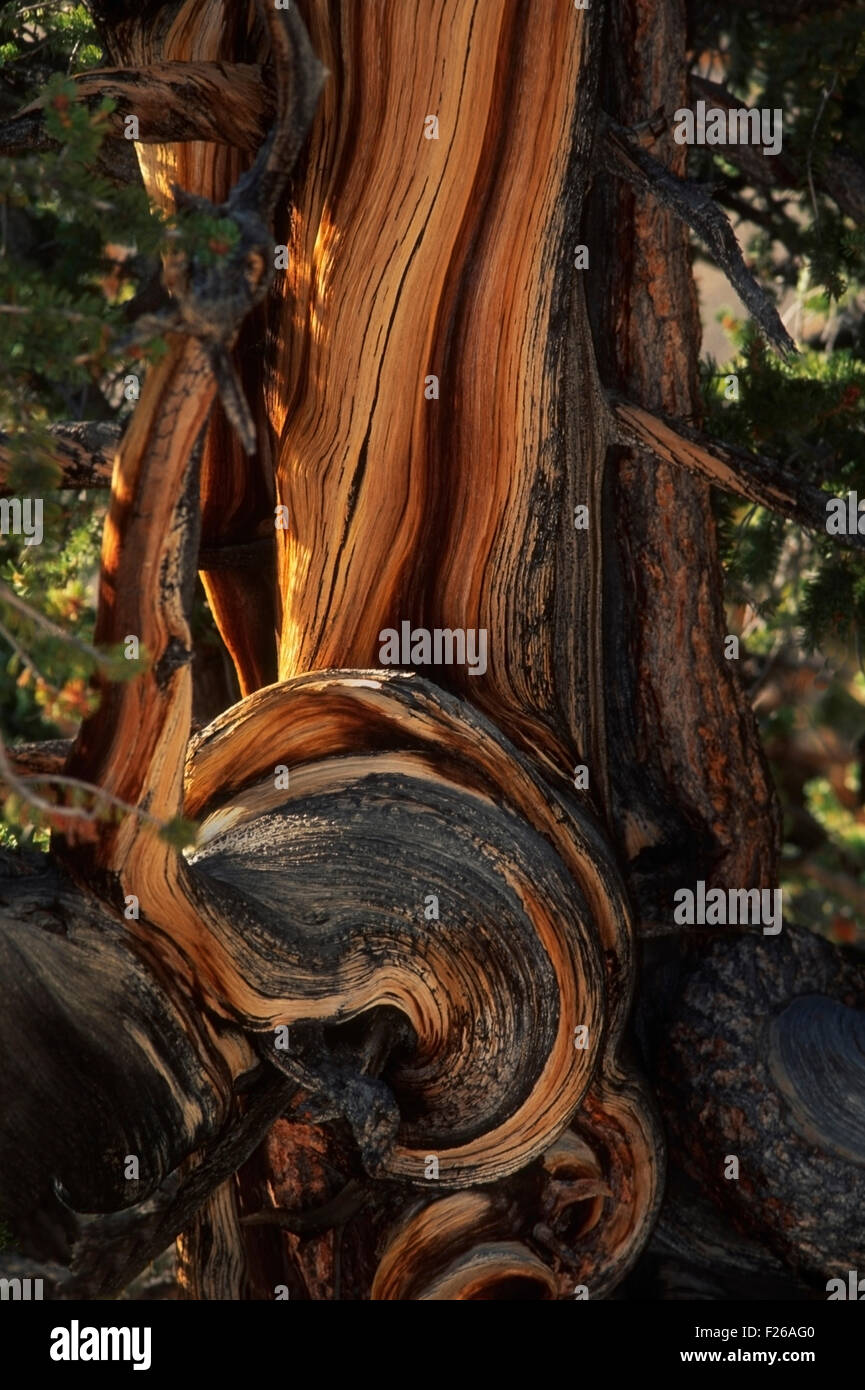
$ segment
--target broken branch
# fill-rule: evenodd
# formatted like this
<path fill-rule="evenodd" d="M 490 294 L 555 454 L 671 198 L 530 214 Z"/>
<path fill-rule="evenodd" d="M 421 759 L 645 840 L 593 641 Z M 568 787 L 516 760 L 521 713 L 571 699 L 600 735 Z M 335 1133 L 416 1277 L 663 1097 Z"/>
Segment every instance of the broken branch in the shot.
<path fill-rule="evenodd" d="M 621 443 L 648 449 L 664 462 L 679 466 L 725 490 L 737 494 L 784 516 L 811 531 L 825 532 L 827 494 L 816 487 L 793 476 L 772 460 L 713 440 L 693 428 L 612 394 L 610 400 L 620 427 Z M 851 548 L 865 549 L 865 536 L 853 533 L 835 539 Z"/>
<path fill-rule="evenodd" d="M 600 145 L 605 166 L 612 173 L 651 193 L 698 235 L 772 345 L 782 357 L 793 356 L 797 350 L 772 301 L 748 269 L 729 220 L 705 187 L 680 178 L 646 151 L 622 126 L 605 116 L 602 120 L 604 138 Z"/>

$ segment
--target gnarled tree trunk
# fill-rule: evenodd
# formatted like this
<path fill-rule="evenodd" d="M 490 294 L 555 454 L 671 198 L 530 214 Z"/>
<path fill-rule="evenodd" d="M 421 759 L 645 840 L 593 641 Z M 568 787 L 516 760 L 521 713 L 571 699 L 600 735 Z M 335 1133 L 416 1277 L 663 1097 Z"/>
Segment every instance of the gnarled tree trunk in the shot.
<path fill-rule="evenodd" d="M 135 681 L 105 686 L 101 710 L 83 724 L 67 769 L 148 814 L 54 836 L 52 867 L 13 881 L 6 896 L 16 1008 L 39 1010 L 66 979 L 61 1033 L 87 1087 L 106 1077 L 115 996 L 132 991 L 125 1102 L 88 1118 L 100 1157 L 84 1145 L 73 1101 L 55 1122 L 70 1141 L 56 1167 L 12 1192 L 19 1229 L 33 1258 L 57 1260 L 56 1292 L 114 1293 L 172 1238 L 180 1237 L 182 1282 L 191 1297 L 440 1299 L 603 1297 L 617 1286 L 647 1242 L 662 1196 L 664 1141 L 654 1101 L 626 1039 L 640 930 L 668 922 L 675 886 L 770 886 L 775 870 L 777 815 L 749 709 L 724 654 L 720 569 L 706 481 L 626 446 L 613 392 L 654 411 L 694 416 L 698 329 L 684 227 L 601 166 L 602 111 L 624 127 L 684 101 L 683 29 L 679 5 L 524 6 L 515 0 L 434 0 L 428 5 L 310 0 L 298 6 L 326 75 L 310 136 L 272 213 L 289 269 L 225 331 L 255 424 L 256 455 L 246 457 L 204 340 L 174 325 L 168 354 L 151 372 L 116 461 L 104 544 L 97 639 L 114 644 L 135 633 L 151 664 Z M 132 6 L 97 3 L 117 92 L 148 91 L 138 160 L 152 198 L 170 206 L 173 185 L 222 205 L 251 161 L 252 134 L 270 123 L 304 133 L 319 77 L 295 12 L 188 0 Z M 189 613 L 198 546 L 225 559 L 201 574 L 245 697 L 192 739 Z M 483 631 L 487 661 L 382 670 L 383 631 Z M 29 926 L 19 947 L 21 899 L 61 872 L 57 894 L 81 922 L 69 937 Z M 39 1142 L 55 1053 L 35 1038 L 37 1086 L 4 1144 L 3 1158 Z M 201 825 L 197 850 L 186 857 L 151 828 L 183 812 Z M 220 91 L 231 99 L 196 122 L 191 93 Z M 94 1003 L 94 979 L 110 979 L 113 995 Z M 138 1156 L 140 1179 L 123 1180 L 126 1156 Z M 81 1229 L 71 1212 L 105 1212 Z M 654 152 L 674 164 L 669 137 Z"/>

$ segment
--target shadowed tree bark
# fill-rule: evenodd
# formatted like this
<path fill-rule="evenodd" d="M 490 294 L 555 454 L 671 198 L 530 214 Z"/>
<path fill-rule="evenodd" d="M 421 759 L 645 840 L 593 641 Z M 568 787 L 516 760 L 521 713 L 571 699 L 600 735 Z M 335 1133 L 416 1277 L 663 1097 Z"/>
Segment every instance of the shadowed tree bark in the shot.
<path fill-rule="evenodd" d="M 722 585 L 708 479 L 812 521 L 815 499 L 693 433 L 699 332 L 682 199 L 617 170 L 609 134 L 685 103 L 684 17 L 676 0 L 555 8 L 498 0 L 434 0 L 429 6 L 314 0 L 284 10 L 206 0 L 132 5 L 94 2 L 115 90 L 140 118 L 139 165 L 154 203 L 196 200 L 234 220 L 239 242 L 217 270 L 169 265 L 168 352 L 151 370 L 114 462 L 102 557 L 96 642 L 138 637 L 148 668 L 131 682 L 103 682 L 100 710 L 83 723 L 64 771 L 136 811 L 100 822 L 62 817 L 46 864 L 9 860 L 0 917 L 8 1002 L 0 1026 L 17 1060 L 2 1077 L 1 1198 L 29 1267 L 42 1268 L 56 1297 L 112 1295 L 175 1238 L 190 1298 L 555 1299 L 612 1294 L 645 1247 L 663 1199 L 666 1126 L 676 1167 L 662 1231 L 699 1202 L 703 1232 L 720 1204 L 755 1244 L 731 1271 L 819 1283 L 860 1249 L 857 1232 L 829 1213 L 807 1232 L 807 1182 L 779 1221 L 775 1144 L 802 1144 L 814 1166 L 829 1152 L 848 1209 L 864 1149 L 861 1116 L 823 1074 L 857 1065 L 864 971 L 821 945 L 822 976 L 805 1008 L 788 940 L 731 931 L 732 944 L 663 942 L 655 1010 L 641 1013 L 639 1040 L 659 1092 L 645 1080 L 628 1030 L 640 934 L 669 934 L 677 887 L 771 887 L 777 876 L 778 813 L 750 709 L 724 648 Z M 758 1063 L 774 1125 L 737 1131 L 748 1183 L 723 1183 L 731 1138 L 724 1080 L 711 1115 L 702 1105 L 716 1026 L 732 1049 L 736 1008 L 773 1024 L 736 1037 L 736 1068 Z M 193 737 L 190 607 L 197 566 L 244 697 Z M 58 426 L 57 452 L 76 480 L 102 481 L 104 437 Z M 383 631 L 447 631 L 451 658 L 412 655 L 383 670 Z M 184 814 L 200 827 L 187 854 L 153 828 Z M 454 663 L 458 632 L 485 634 L 484 660 Z M 684 154 L 665 131 L 651 156 L 680 176 Z M 742 992 L 714 1019 L 710 1001 L 732 972 Z M 0 140 L 41 140 L 35 108 Z M 774 311 L 755 283 L 748 291 L 771 334 Z M 287 269 L 274 271 L 274 244 L 288 247 Z"/>

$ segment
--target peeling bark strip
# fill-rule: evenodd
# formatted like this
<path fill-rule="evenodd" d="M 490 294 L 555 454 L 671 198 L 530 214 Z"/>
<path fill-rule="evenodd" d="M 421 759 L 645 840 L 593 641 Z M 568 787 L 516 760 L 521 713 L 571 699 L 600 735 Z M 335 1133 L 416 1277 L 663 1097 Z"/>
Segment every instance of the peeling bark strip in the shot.
<path fill-rule="evenodd" d="M 178 813 L 181 801 L 182 757 L 191 718 L 190 636 L 187 610 L 197 551 L 198 475 L 191 462 L 215 396 L 216 386 L 201 346 L 195 340 L 172 335 L 166 355 L 150 370 L 117 459 L 103 543 L 98 612 L 94 640 L 97 645 L 120 647 L 128 634 L 135 635 L 152 666 L 130 682 L 111 682 L 101 678 L 101 709 L 83 724 L 66 771 L 132 804 L 141 804 L 156 818 L 168 821 Z M 132 817 L 121 825 L 103 826 L 97 845 L 80 845 L 75 831 L 69 831 L 63 853 L 76 875 L 85 867 L 118 872 L 143 827 Z M 170 651 L 187 656 L 184 661 L 163 662 Z"/>
<path fill-rule="evenodd" d="M 682 422 L 673 420 L 611 395 L 611 402 L 621 427 L 622 442 L 647 448 L 665 462 L 679 466 L 725 490 L 749 499 L 798 523 L 808 529 L 826 534 L 828 494 L 786 472 L 777 463 L 710 439 Z M 865 535 L 852 532 L 836 537 L 839 545 L 855 549 L 865 548 Z"/>
<path fill-rule="evenodd" d="M 258 150 L 273 118 L 272 94 L 263 84 L 261 67 L 237 63 L 174 62 L 139 68 L 98 69 L 75 77 L 77 99 L 95 111 L 105 97 L 116 102 L 116 109 L 106 120 L 110 136 L 124 138 L 124 117 L 134 113 L 140 125 L 136 143 L 153 144 L 168 141 L 206 141 L 226 144 L 242 150 Z M 13 156 L 30 150 L 53 148 L 55 143 L 44 132 L 43 102 L 40 98 L 0 125 L 0 153 Z"/>

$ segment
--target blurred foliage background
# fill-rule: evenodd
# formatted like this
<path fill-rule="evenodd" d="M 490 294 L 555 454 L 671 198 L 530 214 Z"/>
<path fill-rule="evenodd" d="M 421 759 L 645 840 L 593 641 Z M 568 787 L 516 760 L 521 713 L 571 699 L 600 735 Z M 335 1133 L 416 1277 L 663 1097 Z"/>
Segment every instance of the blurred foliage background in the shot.
<path fill-rule="evenodd" d="M 6 743 L 72 736 L 91 699 L 88 682 L 100 657 L 90 651 L 99 550 L 107 493 L 63 491 L 48 452 L 48 425 L 58 420 L 124 420 L 134 407 L 123 385 L 160 348 L 159 339 L 130 347 L 128 333 L 139 311 L 159 304 L 159 254 L 168 237 L 203 255 L 219 230 L 198 219 L 171 226 L 153 212 L 127 161 L 104 160 L 105 112 L 75 105 L 70 78 L 101 63 L 101 48 L 85 6 L 60 0 L 38 5 L 0 4 L 0 123 L 43 92 L 51 148 L 0 156 L 0 425 L 7 493 L 45 498 L 45 539 L 38 547 L 15 535 L 0 536 L 0 584 L 77 641 L 72 643 L 0 597 L 0 730 Z M 701 364 L 705 431 L 777 460 L 837 497 L 865 487 L 865 230 L 855 212 L 865 205 L 865 13 L 861 4 L 770 0 L 733 6 L 690 0 L 688 7 L 692 73 L 726 88 L 740 104 L 783 109 L 783 150 L 774 162 L 744 147 L 691 149 L 689 175 L 708 184 L 735 224 L 750 264 L 777 298 L 783 317 L 804 350 L 790 363 L 769 354 L 734 301 L 703 305 L 706 316 L 720 315 L 733 349 L 726 361 L 706 357 Z M 740 659 L 785 813 L 784 887 L 788 915 L 841 941 L 865 941 L 865 562 L 832 542 L 725 495 L 715 494 L 731 632 L 741 636 Z M 198 703 L 203 717 L 235 697 L 226 663 L 201 591 L 195 614 L 196 682 L 209 670 L 210 694 Z M 6 844 L 47 844 L 46 825 L 17 797 L 9 797 L 0 831 Z"/>

